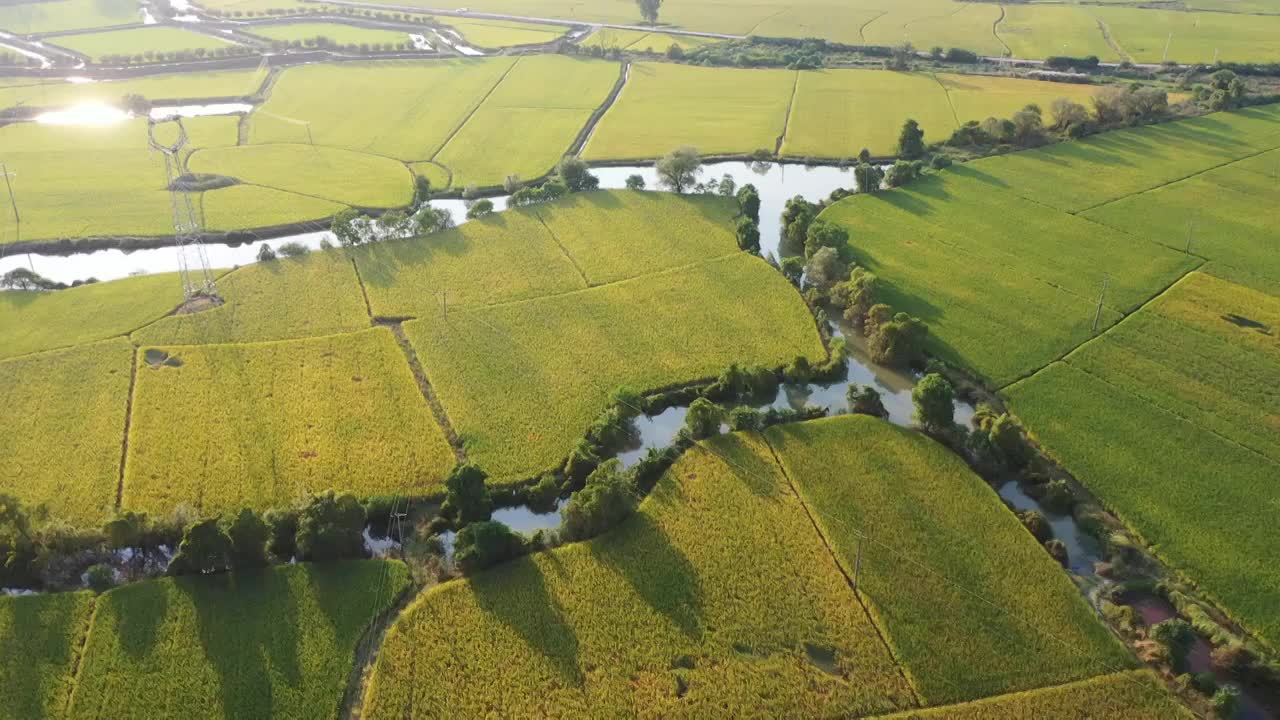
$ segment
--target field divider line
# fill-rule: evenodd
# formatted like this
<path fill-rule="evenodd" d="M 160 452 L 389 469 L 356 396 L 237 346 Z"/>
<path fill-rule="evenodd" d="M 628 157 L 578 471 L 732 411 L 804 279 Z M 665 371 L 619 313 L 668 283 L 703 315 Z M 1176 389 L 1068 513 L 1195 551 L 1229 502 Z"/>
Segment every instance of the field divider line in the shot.
<path fill-rule="evenodd" d="M 584 289 L 589 289 L 594 287 L 578 263 L 576 259 L 547 224 L 544 218 L 535 209 L 533 213 L 537 218 L 544 228 L 549 236 L 578 273 L 584 284 Z"/>
<path fill-rule="evenodd" d="M 99 595 L 95 594 L 90 600 L 92 607 L 85 625 L 73 664 L 70 686 L 62 713 L 66 717 L 71 717 L 71 711 L 74 706 L 75 696 L 79 687 L 82 668 L 89 641 L 89 637 L 95 624 L 97 613 L 100 607 Z"/>
<path fill-rule="evenodd" d="M 126 399 L 125 418 L 123 430 L 121 457 L 119 467 L 117 487 L 115 495 L 114 508 L 117 512 L 121 509 L 125 478 L 125 470 L 129 445 L 129 438 L 131 430 L 132 411 L 136 386 L 140 348 L 135 345 L 132 349 L 132 359 L 128 394 Z"/>
<path fill-rule="evenodd" d="M 846 581 L 849 588 L 886 651 L 896 666 L 904 682 L 909 689 L 918 708 L 927 707 L 914 681 L 896 652 L 885 631 L 880 627 L 855 584 L 812 511 L 779 457 L 776 450 L 765 433 L 758 433 L 768 449 L 775 464 L 810 521 L 816 535 L 828 552 L 834 564 Z"/>
<path fill-rule="evenodd" d="M 356 647 L 352 665 L 338 710 L 338 719 L 343 720 L 355 720 L 362 715 L 367 694 L 369 681 L 384 643 L 387 631 L 396 623 L 404 612 L 421 594 L 425 588 L 414 588 L 412 583 L 402 591 L 396 602 L 384 610 L 375 617 Z"/>
<path fill-rule="evenodd" d="M 631 60 L 624 60 L 620 65 L 619 76 L 610 92 L 605 98 L 602 104 L 593 111 L 586 124 L 578 133 L 566 154 L 579 157 L 589 142 L 599 124 L 620 96 L 630 78 Z"/>
<path fill-rule="evenodd" d="M 863 43 L 866 43 L 865 28 L 889 12 L 885 10 L 876 14 L 860 25 L 858 30 L 859 36 Z"/>
<path fill-rule="evenodd" d="M 403 329 L 403 322 L 386 322 L 379 324 L 390 329 L 399 345 L 423 397 L 453 450 L 456 461 L 462 463 L 467 461 L 465 448 L 444 407 L 428 378 L 416 352 Z"/>
<path fill-rule="evenodd" d="M 1000 3 L 999 8 L 1000 12 L 998 18 L 992 23 L 992 34 L 996 41 L 999 42 L 1006 52 L 1007 56 L 1012 57 L 1013 53 L 1011 48 L 1004 41 L 999 34 L 998 27 L 1006 19 L 1006 11 L 1004 5 Z"/>
<path fill-rule="evenodd" d="M 523 56 L 518 56 L 464 118 L 460 122 L 457 126 L 443 141 L 429 159 L 430 162 L 436 162 L 439 155 L 463 129 L 479 110 L 484 106 L 487 101 L 519 63 Z"/>
<path fill-rule="evenodd" d="M 948 101 L 948 105 L 951 110 L 957 131 L 961 126 L 955 106 L 954 101 L 949 90 L 938 77 L 937 73 L 931 71 L 930 75 L 944 92 L 944 95 Z"/>
<path fill-rule="evenodd" d="M 784 121 L 781 133 L 777 138 L 774 152 L 775 156 L 780 155 L 782 147 L 789 130 L 789 122 L 796 97 L 798 93 L 798 84 L 800 76 L 800 71 L 796 69 L 793 84 L 793 89 L 786 110 L 784 117 Z"/>
<path fill-rule="evenodd" d="M 1272 152 L 1280 150 L 1280 145 L 1278 145 L 1235 158 L 1231 159 L 1210 167 L 1199 170 L 1187 175 L 1169 180 L 1153 186 L 1114 198 L 1077 210 L 1067 212 L 1076 216 L 1107 205 L 1154 191 L 1170 185 L 1189 180 L 1201 175 Z"/>
<path fill-rule="evenodd" d="M 349 258 L 358 284 L 361 290 L 367 313 L 370 319 L 371 324 L 376 325 L 376 317 L 372 311 L 371 304 L 364 281 L 359 270 L 358 265 L 354 257 Z"/>
<path fill-rule="evenodd" d="M 1127 312 L 1120 311 L 1121 318 L 1098 333 L 1066 350 L 1050 361 L 1012 380 L 994 388 L 994 392 L 998 394 L 1003 392 L 1014 385 L 1030 379 L 1048 367 L 1058 362 L 1065 362 L 1069 356 L 1104 337 L 1111 331 L 1165 295 L 1192 273 L 1198 271 L 1205 263 L 1201 262 L 1180 275 L 1135 308 Z"/>

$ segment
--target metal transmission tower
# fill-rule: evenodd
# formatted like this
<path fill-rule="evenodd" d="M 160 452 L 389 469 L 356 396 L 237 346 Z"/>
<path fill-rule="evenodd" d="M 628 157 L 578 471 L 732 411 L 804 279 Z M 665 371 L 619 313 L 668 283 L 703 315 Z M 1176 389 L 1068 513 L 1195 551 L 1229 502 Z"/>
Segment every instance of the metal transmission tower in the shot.
<path fill-rule="evenodd" d="M 170 119 L 158 120 L 148 118 L 148 131 L 150 146 L 163 155 L 167 182 L 166 186 L 170 195 L 174 232 L 178 254 L 180 276 L 186 299 L 190 300 L 196 296 L 216 297 L 216 290 L 201 236 L 201 224 L 189 194 L 178 187 L 178 182 L 183 174 L 181 153 L 189 141 L 181 117 L 176 116 Z M 156 127 L 173 121 L 177 128 L 177 138 L 172 144 L 166 144 L 156 137 Z M 189 261 L 189 250 L 195 257 L 195 268 Z"/>

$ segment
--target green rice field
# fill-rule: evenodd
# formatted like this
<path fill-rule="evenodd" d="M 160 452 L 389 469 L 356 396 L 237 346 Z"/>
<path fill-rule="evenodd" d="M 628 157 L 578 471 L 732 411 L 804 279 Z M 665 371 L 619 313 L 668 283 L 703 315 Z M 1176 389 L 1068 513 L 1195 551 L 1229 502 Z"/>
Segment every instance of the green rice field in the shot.
<path fill-rule="evenodd" d="M 517 481 L 550 469 L 564 460 L 619 386 L 653 389 L 715 376 L 731 362 L 779 367 L 800 354 L 815 362 L 826 357 L 807 309 L 783 278 L 758 257 L 735 255 L 570 293 L 490 307 L 426 314 L 404 326 L 455 428 L 461 434 L 469 458 L 486 469 L 496 482 Z M 697 338 L 699 352 L 687 352 L 690 338 Z"/>
<path fill-rule="evenodd" d="M 250 34 L 267 39 L 288 42 L 301 42 L 320 38 L 324 38 L 339 46 L 381 45 L 387 43 L 398 45 L 409 42 L 408 33 L 389 30 L 383 30 L 331 22 L 296 22 L 290 23 L 254 25 L 246 31 Z"/>
<path fill-rule="evenodd" d="M 449 583 L 425 592 L 390 628 L 368 688 L 363 716 L 368 719 L 496 716 L 623 717 L 647 715 L 670 717 L 834 717 L 885 712 L 914 705 L 911 691 L 771 457 L 767 446 L 758 437 L 735 435 L 716 438 L 686 453 L 655 487 L 636 515 L 602 537 L 513 561 L 464 582 Z M 834 658 L 826 671 L 812 657 L 825 654 Z"/>
<path fill-rule="evenodd" d="M 205 229 L 212 231 L 228 231 L 254 229 L 311 220 L 318 221 L 326 220 L 347 206 L 332 201 L 257 185 L 245 185 L 241 184 L 204 192 L 201 196 L 201 208 Z"/>
<path fill-rule="evenodd" d="M 116 503 L 134 349 L 127 340 L 118 338 L 0 362 L 0 406 L 6 409 L 0 417 L 0 477 L 0 492 L 12 494 L 29 507 L 45 507 L 51 517 L 82 526 L 96 526 L 113 513 Z"/>
<path fill-rule="evenodd" d="M 89 591 L 32 596 L 0 597 L 0 682 L 5 687 L 4 701 L 0 703 L 0 717 L 4 720 L 23 720 L 63 717 L 74 683 L 73 672 L 79 656 L 79 647 L 87 630 L 93 606 L 93 596 Z"/>
<path fill-rule="evenodd" d="M 130 0 L 53 0 L 49 2 L 31 2 L 11 3 L 0 7 L 0 27 L 7 31 L 22 34 L 52 32 L 136 24 L 141 24 L 142 18 L 138 4 Z"/>
<path fill-rule="evenodd" d="M 511 21 L 472 21 L 453 18 L 446 19 L 447 25 L 462 35 L 463 39 L 471 45 L 482 48 L 502 48 L 523 45 L 539 44 L 551 42 L 565 35 L 569 28 L 543 24 L 522 23 Z"/>
<path fill-rule="evenodd" d="M 602 27 L 596 30 L 579 43 L 586 47 L 600 47 L 606 49 L 614 48 L 636 52 L 646 52 L 665 53 L 671 45 L 676 45 L 686 51 L 712 43 L 716 39 L 694 36 L 665 34 L 656 32 L 648 32 L 637 30 L 626 30 Z"/>
<path fill-rule="evenodd" d="M 84 55 L 97 62 L 108 56 L 147 56 L 151 53 L 169 53 L 188 50 L 203 50 L 210 51 L 227 47 L 234 43 L 211 35 L 167 26 L 151 26 L 141 28 L 59 36 L 50 42 L 57 45 Z"/>
<path fill-rule="evenodd" d="M 387 208 L 407 205 L 412 198 L 412 175 L 403 163 L 384 157 L 341 149 L 305 144 L 273 144 L 224 147 L 196 150 L 187 161 L 190 172 L 217 174 L 236 178 L 243 182 L 337 203 L 370 208 Z M 297 213 L 281 212 L 281 218 L 306 217 Z"/>
<path fill-rule="evenodd" d="M 87 102 L 97 102 L 119 105 L 126 94 L 137 94 L 155 101 L 183 100 L 197 98 L 235 98 L 253 95 L 260 89 L 266 73 L 260 70 L 230 70 L 223 71 L 160 75 L 131 79 L 83 83 L 26 81 L 22 84 L 0 88 L 0 106 L 7 108 L 21 105 L 46 108 L 64 107 Z"/>
<path fill-rule="evenodd" d="M 995 492 L 950 451 L 924 436 L 861 414 L 776 427 L 764 434 L 849 574 L 861 557 L 860 590 L 926 705 L 945 704 L 1081 680 L 1132 664 L 1126 649 L 1113 639 L 1061 569 L 1002 504 Z"/>
<path fill-rule="evenodd" d="M 117 720 L 179 715 L 189 718 L 266 717 L 287 718 L 334 718 L 337 712 L 361 635 L 410 583 L 408 569 L 399 562 L 353 561 L 323 565 L 305 564 L 207 577 L 190 576 L 135 583 L 99 596 L 67 718 Z"/>
<path fill-rule="evenodd" d="M 1280 353 L 1272 329 L 1280 325 L 1280 298 L 1193 272 L 1160 297 L 1095 340 L 1006 391 L 1013 408 L 1044 447 L 1153 546 L 1161 556 L 1217 600 L 1234 617 L 1273 645 L 1280 644 L 1280 619 L 1274 602 L 1280 583 L 1273 560 L 1277 552 L 1269 508 L 1278 501 L 1273 480 L 1280 471 L 1280 398 L 1276 394 Z M 1117 438 L 1140 438 L 1121 453 Z"/>
<path fill-rule="evenodd" d="M 356 334 L 258 344 L 142 347 L 133 404 L 122 498 L 123 507 L 162 514 L 181 504 L 207 514 L 246 506 L 261 509 L 290 506 L 311 494 L 331 489 L 367 496 L 395 492 L 422 494 L 434 493 L 456 460 L 418 387 L 411 370 L 390 329 L 372 328 Z M 172 423 L 173 407 L 184 406 L 187 422 L 205 429 L 194 447 L 187 426 Z M 158 361 L 167 355 L 174 363 Z"/>

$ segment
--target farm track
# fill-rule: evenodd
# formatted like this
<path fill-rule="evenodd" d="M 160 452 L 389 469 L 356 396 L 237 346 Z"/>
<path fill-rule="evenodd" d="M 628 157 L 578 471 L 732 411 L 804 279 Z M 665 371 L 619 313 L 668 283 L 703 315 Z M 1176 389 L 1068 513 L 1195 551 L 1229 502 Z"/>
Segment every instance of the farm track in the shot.
<path fill-rule="evenodd" d="M 131 430 L 132 410 L 136 385 L 140 350 L 136 345 L 133 349 L 129 387 L 126 399 L 125 418 L 123 430 L 121 455 L 115 499 L 114 508 L 117 512 L 121 509 L 125 478 L 125 470 Z"/>
<path fill-rule="evenodd" d="M 795 75 L 793 81 L 793 88 L 788 103 L 784 117 L 784 122 L 781 134 L 776 138 L 774 155 L 781 155 L 782 147 L 789 130 L 789 123 L 796 97 L 798 93 L 798 84 L 800 75 L 799 71 L 795 71 Z"/>
<path fill-rule="evenodd" d="M 377 323 L 391 329 L 403 353 L 424 398 L 430 407 L 438 425 L 442 428 L 458 462 L 462 463 L 467 461 L 464 444 L 450 420 L 444 407 L 429 380 L 415 350 L 403 330 L 401 321 Z"/>
<path fill-rule="evenodd" d="M 411 586 L 405 589 L 396 603 L 382 612 L 371 624 L 357 646 L 353 663 L 337 714 L 339 720 L 358 720 L 362 715 L 370 677 L 384 643 L 386 633 L 413 601 L 417 599 L 426 588 Z"/>
<path fill-rule="evenodd" d="M 995 39 L 1004 49 L 1007 56 L 1012 56 L 1012 49 L 1003 40 L 1000 36 L 998 29 L 1000 24 L 1005 20 L 1006 12 L 1004 5 L 1002 3 L 999 7 L 1000 13 L 998 17 L 992 24 L 992 34 Z"/>
<path fill-rule="evenodd" d="M 96 619 L 96 615 L 100 606 L 97 594 L 92 599 L 92 608 L 86 621 L 83 632 L 80 636 L 80 642 L 77 648 L 71 674 L 71 682 L 63 712 L 65 717 L 69 717 L 73 706 L 76 692 L 78 688 L 85 653 L 87 649 L 88 640 Z"/>
<path fill-rule="evenodd" d="M 849 574 L 814 515 L 777 454 L 776 450 L 764 434 L 760 432 L 760 437 L 768 448 L 775 465 L 786 480 L 790 489 L 803 509 L 818 537 L 828 552 L 833 562 L 846 581 L 852 593 L 866 616 L 868 622 L 875 631 L 888 656 L 892 658 L 906 686 L 910 689 L 917 708 L 926 706 L 915 685 L 888 639 L 884 630 L 880 627 L 857 588 L 853 579 Z"/>
<path fill-rule="evenodd" d="M 1128 61 L 1132 62 L 1132 59 L 1112 36 L 1108 27 L 1105 22 L 1100 19 L 1095 17 L 1094 19 L 1104 40 L 1108 45 L 1118 56 L 1123 61 Z"/>
<path fill-rule="evenodd" d="M 603 102 L 593 113 L 583 128 L 579 132 L 566 154 L 572 156 L 580 156 L 592 137 L 597 126 L 620 96 L 630 78 L 631 60 L 624 60 L 621 64 L 619 77 L 614 86 Z"/>

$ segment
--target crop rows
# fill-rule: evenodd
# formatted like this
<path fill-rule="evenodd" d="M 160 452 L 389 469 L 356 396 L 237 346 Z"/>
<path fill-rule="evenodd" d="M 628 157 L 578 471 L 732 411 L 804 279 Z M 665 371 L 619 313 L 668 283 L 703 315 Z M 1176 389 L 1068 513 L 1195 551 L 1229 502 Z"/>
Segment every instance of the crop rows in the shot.
<path fill-rule="evenodd" d="M 82 639 L 87 629 L 94 600 L 91 592 L 78 592 L 14 597 L 0 596 L 0 684 L 5 688 L 0 700 L 0 720 L 25 720 L 63 717 L 73 684 L 72 675 Z"/>
<path fill-rule="evenodd" d="M 30 509 L 44 504 L 52 516 L 80 526 L 96 526 L 113 512 L 116 498 L 133 348 L 126 339 L 119 338 L 0 362 L 0 468 L 0 492 L 14 494 Z"/>
<path fill-rule="evenodd" d="M 100 596 L 68 717 L 76 720 L 172 717 L 197 718 L 277 718 L 300 720 L 335 717 L 354 659 L 356 645 L 371 623 L 409 585 L 409 570 L 399 562 L 355 561 L 324 565 L 297 565 L 208 577 L 187 576 L 131 584 Z"/>
<path fill-rule="evenodd" d="M 1076 720 L 1080 718 L 1124 718 L 1128 720 L 1191 720 L 1196 716 L 1169 695 L 1158 678 L 1149 671 L 1130 671 L 1103 676 L 1055 687 L 1016 693 L 962 704 L 900 713 L 880 717 L 875 720 L 1021 720 L 1027 718 L 1042 720 Z"/>
<path fill-rule="evenodd" d="M 142 365 L 138 371 L 125 476 L 123 506 L 162 515 L 183 504 L 205 514 L 247 506 L 259 509 L 291 505 L 311 493 L 334 489 L 364 496 L 394 492 L 426 494 L 435 491 L 454 463 L 453 453 L 435 421 L 390 330 L 375 327 L 355 334 L 261 344 L 143 347 L 143 355 L 165 353 L 173 362 Z"/>
<path fill-rule="evenodd" d="M 727 435 L 686 453 L 663 478 L 636 515 L 600 538 L 510 562 L 465 582 L 449 583 L 426 592 L 389 629 L 368 690 L 363 716 L 372 720 L 438 717 L 849 717 L 911 706 L 910 691 L 760 439 Z M 812 657 L 825 655 L 831 663 L 825 671 Z"/>
<path fill-rule="evenodd" d="M 808 310 L 780 274 L 754 256 L 738 255 L 573 293 L 488 308 L 467 309 L 426 315 L 403 326 L 454 425 L 463 437 L 469 457 L 499 481 L 515 481 L 549 469 L 565 458 L 620 385 L 646 390 L 713 377 L 731 362 L 779 367 L 801 354 L 816 362 L 825 355 Z"/>
<path fill-rule="evenodd" d="M 945 704 L 1079 680 L 1132 664 L 1127 652 L 1098 621 L 1060 567 L 1035 541 L 983 480 L 972 473 L 959 458 L 926 437 L 865 416 L 844 416 L 825 420 L 777 426 L 765 434 L 846 568 L 852 575 L 861 550 L 860 592 L 867 600 L 926 704 Z"/>
<path fill-rule="evenodd" d="M 1272 643 L 1280 641 L 1280 618 L 1274 601 L 1280 580 L 1272 560 L 1279 551 L 1268 506 L 1275 497 L 1274 479 L 1280 475 L 1280 445 L 1277 441 L 1280 401 L 1275 390 L 1280 379 L 1273 328 L 1280 324 L 1280 299 L 1195 273 L 1148 306 L 1079 351 L 1007 390 L 1013 408 L 1051 453 L 1153 545 L 1159 554 L 1217 599 L 1231 615 Z M 1125 453 L 1116 445 L 1123 438 L 1131 444 Z"/>

